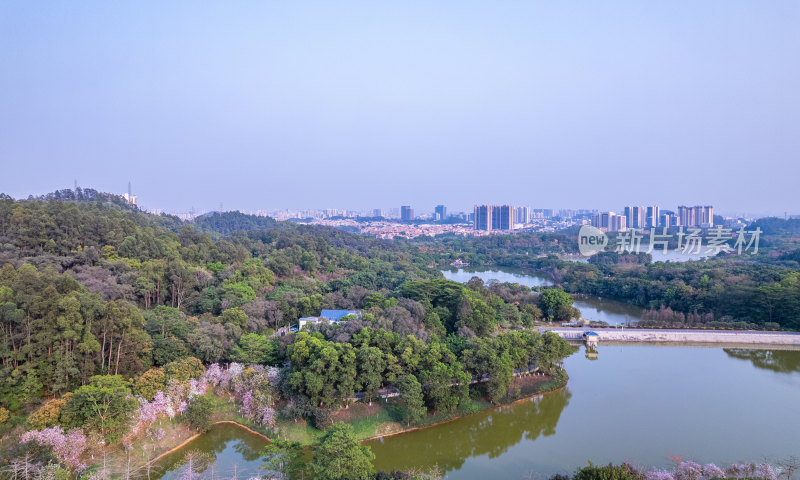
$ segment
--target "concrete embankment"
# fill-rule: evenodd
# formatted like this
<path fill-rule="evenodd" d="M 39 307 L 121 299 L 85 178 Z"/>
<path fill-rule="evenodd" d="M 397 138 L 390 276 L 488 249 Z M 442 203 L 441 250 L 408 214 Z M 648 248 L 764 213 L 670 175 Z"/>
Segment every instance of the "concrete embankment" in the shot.
<path fill-rule="evenodd" d="M 724 331 L 665 329 L 590 329 L 560 328 L 551 330 L 566 339 L 573 340 L 582 340 L 584 333 L 590 331 L 596 333 L 600 344 L 611 342 L 644 342 L 707 343 L 769 345 L 795 345 L 800 346 L 800 333 L 779 332 L 741 331 Z"/>

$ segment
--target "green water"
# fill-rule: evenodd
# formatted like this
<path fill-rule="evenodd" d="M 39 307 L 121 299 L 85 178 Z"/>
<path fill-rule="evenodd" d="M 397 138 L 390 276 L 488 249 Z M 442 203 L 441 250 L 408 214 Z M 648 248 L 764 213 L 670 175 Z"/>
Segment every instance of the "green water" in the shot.
<path fill-rule="evenodd" d="M 741 461 L 759 461 L 764 457 L 778 459 L 800 454 L 800 351 L 783 351 L 639 345 L 601 346 L 597 360 L 586 359 L 582 351 L 568 358 L 564 364 L 571 378 L 565 389 L 533 400 L 497 408 L 435 427 L 369 442 L 376 456 L 375 467 L 385 470 L 437 465 L 447 472 L 447 479 L 524 478 L 570 472 L 590 461 L 600 464 L 628 461 L 638 464 L 667 467 L 673 454 L 704 463 L 712 462 L 726 464 Z"/>
<path fill-rule="evenodd" d="M 368 442 L 376 456 L 375 467 L 384 470 L 437 466 L 446 471 L 448 479 L 523 478 L 543 478 L 553 474 L 570 472 L 588 462 L 601 463 L 630 461 L 640 465 L 667 467 L 673 454 L 702 463 L 714 462 L 719 464 L 784 458 L 800 454 L 800 350 L 753 350 L 738 348 L 646 345 L 600 346 L 597 360 L 586 359 L 583 350 L 566 359 L 565 366 L 571 377 L 565 389 L 511 405 L 499 407 L 433 427 Z M 189 450 L 208 453 L 210 466 L 201 470 L 206 478 L 231 478 L 236 464 L 238 479 L 256 476 L 260 462 L 257 455 L 265 440 L 233 425 L 223 424 L 157 464 L 151 478 L 182 479 L 181 462 Z"/>
<path fill-rule="evenodd" d="M 261 463 L 259 452 L 267 443 L 263 438 L 233 424 L 218 424 L 211 427 L 208 433 L 193 440 L 183 448 L 165 457 L 154 464 L 150 474 L 150 479 L 176 479 L 189 478 L 187 470 L 189 466 L 186 455 L 192 453 L 195 478 L 235 478 L 245 479 L 258 476 Z M 146 470 L 139 472 L 143 478 L 147 478 Z"/>

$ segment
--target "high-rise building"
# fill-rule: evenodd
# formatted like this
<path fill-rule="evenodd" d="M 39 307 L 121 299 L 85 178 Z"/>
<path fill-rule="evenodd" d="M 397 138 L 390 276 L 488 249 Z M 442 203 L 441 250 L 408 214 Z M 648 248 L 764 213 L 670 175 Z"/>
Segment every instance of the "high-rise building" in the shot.
<path fill-rule="evenodd" d="M 492 206 L 492 230 L 496 230 L 509 231 L 513 230 L 514 220 L 514 207 L 510 205 L 503 205 L 501 206 Z"/>
<path fill-rule="evenodd" d="M 672 211 L 665 210 L 661 212 L 660 216 L 659 227 L 664 227 L 669 228 L 673 227 L 678 226 L 679 222 L 678 216 Z"/>
<path fill-rule="evenodd" d="M 435 208 L 434 216 L 434 220 L 443 220 L 447 218 L 447 210 L 445 206 L 443 205 L 437 205 Z"/>
<path fill-rule="evenodd" d="M 641 206 L 625 206 L 624 209 L 624 215 L 626 218 L 627 227 L 631 228 L 645 228 L 647 215 L 645 207 Z"/>
<path fill-rule="evenodd" d="M 641 206 L 634 206 L 632 210 L 633 219 L 634 223 L 633 228 L 645 228 L 646 224 L 646 211 L 645 207 Z"/>
<path fill-rule="evenodd" d="M 484 231 L 491 232 L 493 223 L 493 207 L 488 205 L 474 205 L 474 229 Z"/>
<path fill-rule="evenodd" d="M 709 228 L 714 228 L 714 221 L 713 206 L 703 206 L 703 219 L 702 226 Z"/>
<path fill-rule="evenodd" d="M 687 227 L 692 227 L 696 225 L 695 220 L 694 211 L 691 207 L 683 206 L 678 206 L 678 217 L 680 222 L 680 226 Z"/>
<path fill-rule="evenodd" d="M 528 207 L 516 207 L 516 223 L 526 224 L 530 223 L 530 211 Z"/>
<path fill-rule="evenodd" d="M 401 206 L 401 210 L 400 214 L 401 218 L 401 221 L 410 221 L 414 219 L 414 212 L 411 206 Z"/>
<path fill-rule="evenodd" d="M 627 221 L 625 216 L 621 215 L 616 215 L 611 219 L 610 226 L 610 231 L 615 232 L 627 231 Z"/>
<path fill-rule="evenodd" d="M 704 222 L 703 215 L 703 207 L 699 205 L 692 207 L 694 219 L 694 225 L 692 225 L 696 227 L 700 227 L 702 226 Z"/>
<path fill-rule="evenodd" d="M 654 228 L 659 226 L 660 214 L 660 206 L 647 206 L 646 209 L 646 214 L 645 228 Z"/>
<path fill-rule="evenodd" d="M 591 221 L 591 225 L 607 232 L 614 232 L 625 231 L 627 228 L 627 223 L 626 216 L 617 214 L 614 212 L 600 212 L 592 215 Z"/>
<path fill-rule="evenodd" d="M 382 210 L 383 209 L 374 209 L 373 212 L 373 217 L 382 217 L 384 216 Z"/>
<path fill-rule="evenodd" d="M 697 205 L 692 207 L 682 206 L 678 207 L 678 216 L 680 221 L 680 225 L 686 227 L 712 228 L 714 226 L 713 215 L 713 206 L 705 206 Z"/>

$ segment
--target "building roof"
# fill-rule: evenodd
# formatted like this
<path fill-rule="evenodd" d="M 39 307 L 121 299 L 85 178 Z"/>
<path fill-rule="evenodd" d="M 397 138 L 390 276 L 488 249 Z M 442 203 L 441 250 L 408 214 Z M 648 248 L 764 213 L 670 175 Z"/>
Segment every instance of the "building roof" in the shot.
<path fill-rule="evenodd" d="M 595 332 L 589 331 L 584 333 L 585 336 L 599 336 L 599 334 Z"/>
<path fill-rule="evenodd" d="M 349 315 L 354 315 L 360 318 L 359 312 L 355 310 L 336 310 L 322 309 L 320 316 L 332 321 L 338 321 L 343 317 Z"/>

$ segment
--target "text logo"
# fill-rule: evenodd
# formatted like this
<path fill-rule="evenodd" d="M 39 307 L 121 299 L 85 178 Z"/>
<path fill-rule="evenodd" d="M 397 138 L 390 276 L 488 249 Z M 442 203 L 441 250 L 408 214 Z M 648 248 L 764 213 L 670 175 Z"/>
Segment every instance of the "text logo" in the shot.
<path fill-rule="evenodd" d="M 579 231 L 578 240 L 578 244 L 581 255 L 590 256 L 603 251 L 609 242 L 607 235 L 601 230 L 595 227 L 588 225 L 583 225 Z"/>

